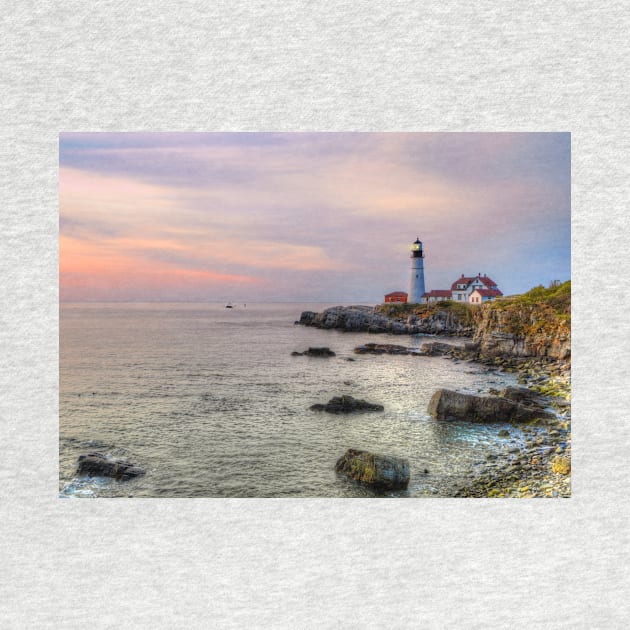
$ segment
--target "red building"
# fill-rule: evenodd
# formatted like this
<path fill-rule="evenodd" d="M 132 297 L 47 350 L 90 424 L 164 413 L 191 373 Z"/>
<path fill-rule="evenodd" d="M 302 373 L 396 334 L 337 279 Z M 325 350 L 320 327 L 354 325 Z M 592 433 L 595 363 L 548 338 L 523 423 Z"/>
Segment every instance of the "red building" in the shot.
<path fill-rule="evenodd" d="M 408 294 L 406 292 L 398 291 L 385 294 L 384 299 L 385 303 L 390 303 L 394 302 L 401 303 L 406 303 L 408 298 Z"/>

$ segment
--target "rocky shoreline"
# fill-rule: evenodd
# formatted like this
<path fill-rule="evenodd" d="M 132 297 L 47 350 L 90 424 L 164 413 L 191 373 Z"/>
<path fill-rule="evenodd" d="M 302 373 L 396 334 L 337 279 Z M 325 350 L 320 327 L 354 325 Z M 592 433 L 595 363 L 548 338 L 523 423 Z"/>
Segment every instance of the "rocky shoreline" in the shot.
<path fill-rule="evenodd" d="M 348 332 L 387 333 L 404 335 L 415 334 L 445 334 L 451 336 L 472 336 L 474 329 L 472 322 L 468 322 L 459 317 L 456 312 L 443 310 L 436 311 L 425 318 L 411 313 L 400 317 L 391 317 L 370 306 L 354 305 L 356 306 L 337 306 L 326 309 L 320 313 L 309 311 L 302 312 L 297 324 L 325 329 L 338 329 Z"/>
<path fill-rule="evenodd" d="M 471 480 L 455 489 L 454 497 L 521 497 L 525 498 L 548 497 L 571 497 L 571 447 L 570 362 L 545 362 L 521 359 L 516 361 L 503 359 L 499 370 L 519 373 L 519 383 L 530 390 L 541 395 L 542 399 L 556 414 L 557 420 L 547 425 L 522 427 L 524 442 L 511 434 L 501 454 L 495 459 L 489 458 L 480 466 L 480 470 L 471 470 Z M 490 367 L 496 365 L 494 361 L 480 361 Z"/>
<path fill-rule="evenodd" d="M 416 356 L 442 356 L 456 362 L 467 361 L 485 365 L 487 372 L 515 372 L 526 398 L 536 399 L 540 409 L 547 408 L 540 420 L 530 416 L 529 421 L 513 422 L 514 431 L 507 431 L 506 442 L 500 455 L 489 454 L 468 471 L 469 479 L 454 488 L 452 497 L 571 497 L 570 465 L 571 459 L 571 382 L 570 337 L 565 330 L 543 330 L 539 325 L 532 334 L 524 331 L 521 335 L 504 329 L 503 318 L 491 309 L 467 326 L 465 316 L 435 309 L 421 322 L 416 315 L 409 315 L 407 321 L 393 320 L 371 307 L 352 306 L 327 308 L 323 313 L 303 312 L 298 323 L 303 325 L 354 331 L 400 334 L 445 334 L 469 337 L 472 341 L 461 346 L 435 342 L 424 343 L 420 351 L 393 344 L 366 344 L 355 349 L 356 354 L 410 354 Z M 496 397 L 499 393 L 490 389 L 488 398 Z"/>

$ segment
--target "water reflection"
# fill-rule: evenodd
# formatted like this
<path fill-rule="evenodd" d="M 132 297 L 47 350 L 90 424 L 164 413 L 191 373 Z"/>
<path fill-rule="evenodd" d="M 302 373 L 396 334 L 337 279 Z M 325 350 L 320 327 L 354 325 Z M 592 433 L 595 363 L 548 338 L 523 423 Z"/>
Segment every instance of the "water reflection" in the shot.
<path fill-rule="evenodd" d="M 497 435 L 501 427 L 434 421 L 425 413 L 432 393 L 440 387 L 477 391 L 514 383 L 513 375 L 488 375 L 475 364 L 454 362 L 435 357 L 353 355 L 353 347 L 376 339 L 373 335 L 345 333 L 293 326 L 294 319 L 309 305 L 253 305 L 227 313 L 222 305 L 121 305 L 61 307 L 60 488 L 71 487 L 77 456 L 89 449 L 113 453 L 118 448 L 147 468 L 147 476 L 126 484 L 110 482 L 88 488 L 97 496 L 375 496 L 370 491 L 335 475 L 334 464 L 347 448 L 359 448 L 410 459 L 412 475 L 408 496 L 449 495 L 454 480 L 467 476 L 482 452 L 500 451 L 506 441 Z M 337 416 L 310 411 L 309 406 L 344 393 L 385 405 L 384 413 Z M 293 350 L 303 350 L 311 346 L 330 346 L 338 355 L 329 359 L 290 356 Z M 419 346 L 426 338 L 378 335 L 379 342 Z"/>

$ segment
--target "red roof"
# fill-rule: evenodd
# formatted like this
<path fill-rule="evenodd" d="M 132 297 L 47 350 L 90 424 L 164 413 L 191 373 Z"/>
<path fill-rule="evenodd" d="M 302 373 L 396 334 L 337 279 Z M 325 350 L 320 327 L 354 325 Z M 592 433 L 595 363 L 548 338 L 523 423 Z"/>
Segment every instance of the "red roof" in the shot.
<path fill-rule="evenodd" d="M 426 298 L 431 297 L 444 297 L 451 298 L 452 295 L 450 290 L 433 290 L 429 292 L 425 292 L 422 296 L 423 298 L 426 297 Z"/>
<path fill-rule="evenodd" d="M 457 285 L 459 284 L 463 284 L 467 285 L 471 283 L 475 278 L 476 277 L 465 277 L 462 275 L 463 276 L 459 278 L 451 285 L 451 290 L 457 290 Z"/>
<path fill-rule="evenodd" d="M 483 297 L 496 297 L 501 296 L 503 295 L 501 291 L 497 289 L 477 289 L 472 293 L 477 292 Z"/>
<path fill-rule="evenodd" d="M 407 296 L 408 294 L 405 292 L 399 291 L 395 291 L 385 295 L 385 297 L 403 296 Z"/>
<path fill-rule="evenodd" d="M 458 284 L 464 284 L 467 286 L 477 278 L 485 285 L 491 288 L 496 287 L 496 283 L 486 275 L 479 275 L 472 277 L 466 277 L 462 275 L 462 276 L 455 281 L 451 286 L 451 290 L 458 290 L 457 287 Z"/>

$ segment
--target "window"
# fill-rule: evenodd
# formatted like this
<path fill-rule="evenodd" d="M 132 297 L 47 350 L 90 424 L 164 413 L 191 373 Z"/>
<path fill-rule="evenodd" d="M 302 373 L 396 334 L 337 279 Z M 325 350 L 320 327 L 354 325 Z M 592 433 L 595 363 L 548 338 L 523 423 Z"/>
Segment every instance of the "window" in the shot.
<path fill-rule="evenodd" d="M 462 294 L 458 294 L 458 300 L 462 301 L 461 300 L 462 296 L 460 295 Z"/>

